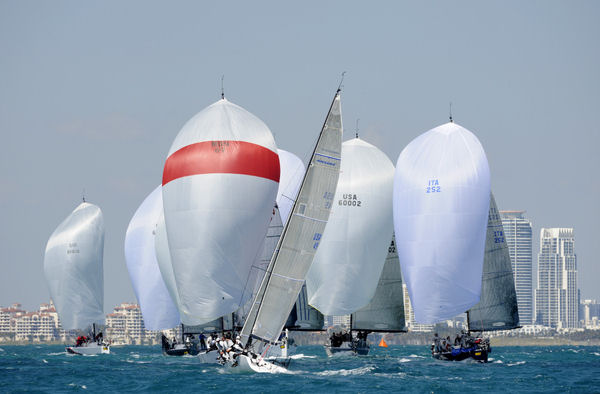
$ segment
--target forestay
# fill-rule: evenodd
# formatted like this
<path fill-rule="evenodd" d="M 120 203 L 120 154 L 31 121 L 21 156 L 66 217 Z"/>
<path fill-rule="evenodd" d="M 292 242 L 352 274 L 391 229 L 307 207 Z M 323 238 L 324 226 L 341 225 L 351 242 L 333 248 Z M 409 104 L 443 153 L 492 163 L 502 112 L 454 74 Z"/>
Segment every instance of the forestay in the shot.
<path fill-rule="evenodd" d="M 124 249 L 128 272 L 143 316 L 145 328 L 151 330 L 160 330 L 167 329 L 177 326 L 180 321 L 179 313 L 167 289 L 158 265 L 155 249 L 155 236 L 156 224 L 162 213 L 162 187 L 158 186 L 153 192 L 149 194 L 136 211 L 130 222 L 126 232 Z"/>
<path fill-rule="evenodd" d="M 405 331 L 405 321 L 403 295 L 402 276 L 394 236 L 388 248 L 388 252 L 382 272 L 374 295 L 369 304 L 352 315 L 352 330 L 358 330 L 392 332 Z"/>
<path fill-rule="evenodd" d="M 511 261 L 508 246 L 506 242 L 502 223 L 493 194 L 491 194 L 487 228 L 481 294 L 480 302 L 468 311 L 470 331 L 487 331 L 513 329 L 518 327 L 519 319 L 516 293 Z"/>
<path fill-rule="evenodd" d="M 292 215 L 286 225 L 256 298 L 242 331 L 242 342 L 246 345 L 251 336 L 266 342 L 276 341 L 296 301 L 321 239 L 332 205 L 339 174 L 341 151 L 342 128 L 339 89 L 336 94 L 319 137 L 299 193 L 292 210 Z"/>
<path fill-rule="evenodd" d="M 340 175 L 331 213 L 320 245 L 306 279 L 309 303 L 325 315 L 343 315 L 352 313 L 367 305 L 373 297 L 381 275 L 393 231 L 392 200 L 394 166 L 387 156 L 376 147 L 358 138 L 354 138 L 342 144 L 342 159 Z"/>
<path fill-rule="evenodd" d="M 84 329 L 90 324 L 104 322 L 103 303 L 103 265 L 104 225 L 102 213 L 99 207 L 84 201 L 57 227 L 48 240 L 45 252 L 44 265 L 44 272 L 49 289 L 60 318 L 61 325 L 64 330 Z"/>
<path fill-rule="evenodd" d="M 464 312 L 479 301 L 490 191 L 490 174 L 486 155 L 478 139 L 469 131 L 454 123 L 448 123 L 430 130 L 415 139 L 401 152 L 397 163 L 394 184 L 394 224 L 400 263 L 415 315 L 416 322 L 430 324 L 450 318 Z"/>
<path fill-rule="evenodd" d="M 180 302 L 182 322 L 187 325 L 198 325 L 232 313 L 241 306 L 242 294 L 251 267 L 257 256 L 268 226 L 276 196 L 279 177 L 279 161 L 273 136 L 267 126 L 258 118 L 242 108 L 226 100 L 222 99 L 203 110 L 187 122 L 174 140 L 165 163 L 163 174 L 163 204 L 170 255 Z"/>

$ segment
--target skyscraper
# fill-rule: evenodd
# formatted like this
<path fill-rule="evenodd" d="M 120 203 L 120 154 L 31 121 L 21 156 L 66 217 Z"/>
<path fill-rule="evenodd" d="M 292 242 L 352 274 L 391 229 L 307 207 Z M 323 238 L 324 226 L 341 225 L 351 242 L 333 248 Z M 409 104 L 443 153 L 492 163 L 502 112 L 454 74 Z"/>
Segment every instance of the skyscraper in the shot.
<path fill-rule="evenodd" d="M 540 234 L 540 251 L 538 257 L 538 287 L 536 291 L 536 323 L 547 326 L 561 328 L 571 328 L 578 327 L 578 312 L 579 308 L 577 278 L 577 259 L 574 250 L 574 234 L 572 228 L 542 228 Z"/>
<path fill-rule="evenodd" d="M 532 325 L 534 320 L 533 317 L 532 254 L 532 226 L 530 221 L 524 217 L 525 211 L 500 211 L 506 242 L 508 246 L 511 259 L 518 305 L 520 325 Z"/>

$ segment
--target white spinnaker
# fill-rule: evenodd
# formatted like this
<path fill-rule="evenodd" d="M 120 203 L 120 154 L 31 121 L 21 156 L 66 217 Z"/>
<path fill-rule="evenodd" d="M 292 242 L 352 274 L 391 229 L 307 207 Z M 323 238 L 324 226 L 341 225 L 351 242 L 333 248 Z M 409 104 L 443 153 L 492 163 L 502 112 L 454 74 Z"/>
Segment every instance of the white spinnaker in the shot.
<path fill-rule="evenodd" d="M 199 325 L 234 312 L 241 306 L 242 295 L 251 266 L 260 252 L 259 248 L 266 233 L 277 191 L 279 176 L 279 164 L 275 142 L 269 129 L 261 120 L 239 106 L 222 99 L 203 110 L 187 122 L 175 139 L 169 153 L 163 174 L 163 202 L 169 250 L 180 303 L 181 321 L 187 325 Z"/>
<path fill-rule="evenodd" d="M 173 270 L 169 248 L 165 222 L 164 214 L 161 212 L 156 224 L 155 231 L 155 250 L 157 262 L 160 272 L 170 296 L 178 311 L 181 319 L 181 304 Z"/>
<path fill-rule="evenodd" d="M 387 156 L 376 147 L 358 138 L 346 141 L 342 145 L 342 159 L 339 179 L 331 213 L 320 245 L 306 279 L 309 303 L 323 314 L 330 315 L 343 315 L 352 313 L 366 306 L 374 296 L 386 258 L 393 231 L 392 204 L 392 196 L 394 173 L 394 166 Z"/>
<path fill-rule="evenodd" d="M 483 148 L 474 134 L 455 123 L 447 123 L 422 134 L 407 145 L 398 158 L 394 182 L 394 225 L 400 262 L 417 323 L 431 324 L 450 318 L 464 312 L 479 301 L 490 194 L 490 174 L 488 162 Z"/>
<path fill-rule="evenodd" d="M 104 226 L 102 213 L 99 207 L 84 201 L 59 225 L 50 237 L 46 246 L 44 262 L 44 271 L 47 283 L 54 303 L 57 309 L 63 330 L 82 329 L 93 323 L 104 323 L 103 302 L 104 295 L 103 288 L 103 264 Z"/>
<path fill-rule="evenodd" d="M 292 153 L 281 149 L 278 149 L 281 170 L 280 177 L 280 181 L 276 198 L 282 222 L 284 226 L 288 219 L 306 171 L 304 164 L 301 159 Z"/>
<path fill-rule="evenodd" d="M 179 314 L 166 286 L 157 262 L 155 247 L 155 233 L 157 221 L 162 214 L 162 186 L 158 186 L 149 194 L 136 211 L 128 226 L 125 238 L 125 256 L 128 270 L 133 287 L 142 312 L 145 328 L 151 330 L 163 330 L 177 326 L 180 321 Z"/>

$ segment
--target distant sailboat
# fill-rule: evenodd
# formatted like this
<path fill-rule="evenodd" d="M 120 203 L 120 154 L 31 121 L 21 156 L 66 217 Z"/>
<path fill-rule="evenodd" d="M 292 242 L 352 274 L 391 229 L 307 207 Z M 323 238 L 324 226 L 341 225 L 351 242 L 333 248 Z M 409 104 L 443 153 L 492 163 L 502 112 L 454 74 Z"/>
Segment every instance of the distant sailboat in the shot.
<path fill-rule="evenodd" d="M 322 243 L 307 276 L 307 286 L 310 304 L 326 315 L 350 315 L 351 322 L 348 332 L 341 332 L 341 328 L 330 328 L 330 343 L 326 348 L 328 354 L 350 351 L 360 354 L 367 354 L 369 350 L 367 339 L 368 332 L 374 331 L 379 319 L 401 319 L 399 327 L 387 327 L 395 331 L 404 329 L 403 311 L 398 316 L 383 316 L 381 312 L 388 313 L 403 310 L 400 268 L 396 253 L 388 255 L 393 231 L 392 208 L 392 197 L 394 166 L 387 156 L 376 147 L 357 137 L 343 143 L 341 171 L 330 219 L 326 227 Z M 399 304 L 399 308 L 376 311 L 382 302 Z M 386 300 L 387 296 L 400 296 L 395 299 Z M 386 264 L 385 275 L 392 275 L 393 279 L 382 275 Z M 355 312 L 359 311 L 360 320 L 356 320 Z M 359 331 L 356 338 L 352 335 L 352 331 Z M 375 300 L 377 290 L 381 293 Z"/>
<path fill-rule="evenodd" d="M 261 355 L 272 344 L 276 343 L 302 288 L 308 270 L 320 243 L 323 232 L 329 216 L 338 179 L 340 167 L 342 128 L 339 88 L 335 95 L 312 155 L 298 195 L 292 209 L 292 214 L 286 224 L 249 314 L 241 331 L 241 340 L 244 350 L 231 365 L 232 370 L 262 372 L 284 372 L 285 368 L 265 361 Z"/>
<path fill-rule="evenodd" d="M 103 287 L 103 266 L 104 224 L 101 210 L 97 206 L 84 201 L 59 225 L 49 238 L 46 248 L 44 262 L 44 272 L 51 295 L 59 315 L 62 328 L 66 330 L 85 329 L 92 324 L 93 330 L 93 338 L 79 337 L 75 346 L 66 347 L 67 353 L 88 355 L 110 353 L 109 344 L 103 341 L 102 333 L 96 334 L 95 324 L 104 322 L 103 301 L 104 292 Z"/>

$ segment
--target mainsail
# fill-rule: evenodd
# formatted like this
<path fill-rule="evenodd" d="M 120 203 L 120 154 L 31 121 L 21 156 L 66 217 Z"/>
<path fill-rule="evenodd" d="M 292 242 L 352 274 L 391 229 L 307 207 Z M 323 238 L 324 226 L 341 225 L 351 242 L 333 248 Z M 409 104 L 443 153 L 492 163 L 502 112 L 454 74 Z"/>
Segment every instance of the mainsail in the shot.
<path fill-rule="evenodd" d="M 324 232 L 323 238 L 307 276 L 306 281 L 310 304 L 326 315 L 344 315 L 352 313 L 367 305 L 374 296 L 382 271 L 393 231 L 392 198 L 394 166 L 387 156 L 376 147 L 358 138 L 355 138 L 342 143 L 342 160 L 339 180 L 330 217 Z"/>
<path fill-rule="evenodd" d="M 481 294 L 480 302 L 467 312 L 469 320 L 469 331 L 487 331 L 513 329 L 518 327 L 519 319 L 516 293 L 509 250 L 506 242 L 502 223 L 493 194 L 491 194 L 487 228 Z"/>
<path fill-rule="evenodd" d="M 399 258 L 417 323 L 431 324 L 458 315 L 479 302 L 487 220 L 490 197 L 490 174 L 486 155 L 478 139 L 469 130 L 451 122 L 424 133 L 407 145 L 398 158 L 394 183 L 394 224 Z"/>
<path fill-rule="evenodd" d="M 45 251 L 44 266 L 44 272 L 51 295 L 58 312 L 63 330 L 83 329 L 93 323 L 104 323 L 103 302 L 103 264 L 104 226 L 102 213 L 99 207 L 84 201 L 59 225 L 49 238 Z"/>
<path fill-rule="evenodd" d="M 242 108 L 226 100 L 222 99 L 203 110 L 186 123 L 172 144 L 163 171 L 163 201 L 169 250 L 180 303 L 181 321 L 187 325 L 204 324 L 220 316 L 231 314 L 241 306 L 242 293 L 252 265 L 259 253 L 270 219 L 279 181 L 279 161 L 273 136 L 267 126 L 258 118 Z"/>
<path fill-rule="evenodd" d="M 155 249 L 155 236 L 156 224 L 162 213 L 162 187 L 158 186 L 141 204 L 132 218 L 126 232 L 124 249 L 127 266 L 131 281 L 143 316 L 145 328 L 151 330 L 162 330 L 177 326 L 180 321 L 179 313 L 168 291 L 158 266 Z"/>
<path fill-rule="evenodd" d="M 387 257 L 374 295 L 369 304 L 363 308 L 352 314 L 352 330 L 395 332 L 405 331 L 405 321 L 403 296 L 402 276 L 394 236 L 388 249 Z"/>
<path fill-rule="evenodd" d="M 248 317 L 241 332 L 242 342 L 246 346 L 252 337 L 266 343 L 276 341 L 297 299 L 319 244 L 329 216 L 339 175 L 341 148 L 342 126 L 339 88 L 335 95 L 311 158 L 310 163 L 292 210 L 292 214 L 286 225 Z"/>

